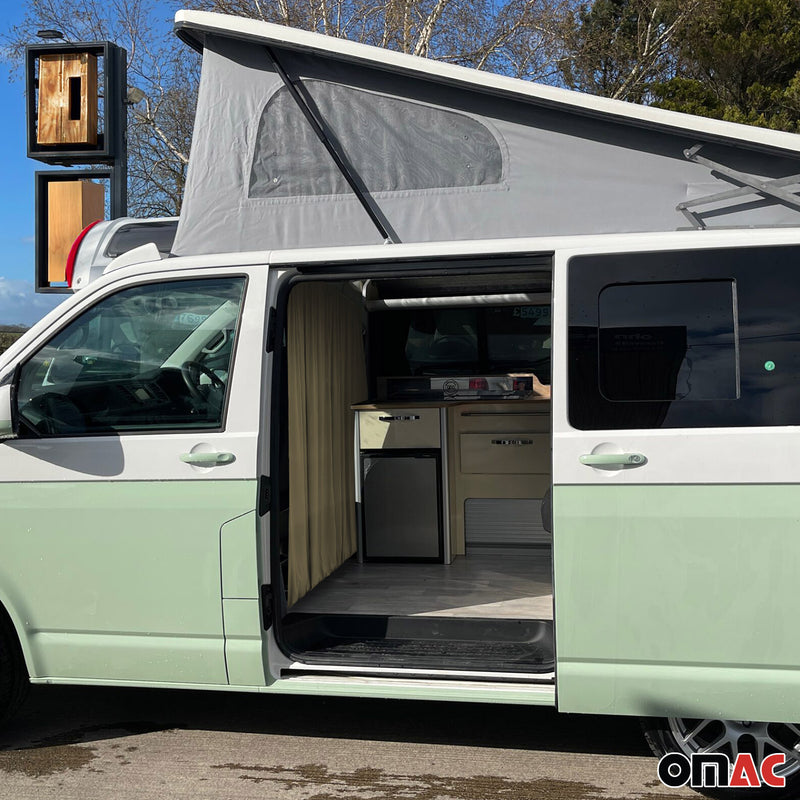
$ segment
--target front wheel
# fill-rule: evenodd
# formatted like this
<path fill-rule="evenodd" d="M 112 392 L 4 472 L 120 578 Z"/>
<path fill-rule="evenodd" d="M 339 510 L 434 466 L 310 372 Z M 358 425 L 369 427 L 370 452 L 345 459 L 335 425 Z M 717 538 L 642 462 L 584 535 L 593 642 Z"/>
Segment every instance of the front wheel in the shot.
<path fill-rule="evenodd" d="M 750 754 L 757 768 L 767 756 L 779 753 L 784 755 L 785 763 L 774 770 L 776 776 L 785 778 L 785 788 L 722 788 L 700 789 L 706 796 L 728 800 L 747 798 L 754 800 L 776 800 L 800 797 L 800 724 L 754 722 L 748 721 L 681 718 L 650 718 L 642 721 L 645 738 L 656 756 L 661 757 L 669 753 L 680 753 L 691 759 L 693 754 L 723 753 L 733 765 L 740 754 Z"/>
<path fill-rule="evenodd" d="M 11 717 L 24 700 L 29 687 L 29 681 L 22 654 L 16 634 L 0 607 L 0 725 Z"/>

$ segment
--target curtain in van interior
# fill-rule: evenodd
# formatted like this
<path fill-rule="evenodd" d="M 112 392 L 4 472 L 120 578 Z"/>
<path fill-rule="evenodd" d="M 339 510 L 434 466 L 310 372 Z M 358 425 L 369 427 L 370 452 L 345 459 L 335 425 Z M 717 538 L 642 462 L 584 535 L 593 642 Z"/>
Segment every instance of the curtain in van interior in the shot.
<path fill-rule="evenodd" d="M 360 297 L 348 284 L 304 283 L 294 288 L 289 298 L 287 340 L 288 359 L 289 451 L 290 494 L 288 564 L 288 605 L 292 605 L 338 567 L 355 552 L 357 544 L 354 475 L 354 425 L 351 404 L 366 399 L 367 390 Z"/>

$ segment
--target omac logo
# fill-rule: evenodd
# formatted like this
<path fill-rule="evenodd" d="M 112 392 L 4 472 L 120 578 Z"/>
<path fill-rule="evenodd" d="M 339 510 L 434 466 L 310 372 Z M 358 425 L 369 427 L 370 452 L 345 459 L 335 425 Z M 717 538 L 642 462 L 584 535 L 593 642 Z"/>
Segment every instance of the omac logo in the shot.
<path fill-rule="evenodd" d="M 678 752 L 665 754 L 660 760 L 658 766 L 658 777 L 663 784 L 672 788 L 682 787 L 688 784 L 693 788 L 755 788 L 766 787 L 785 788 L 785 778 L 774 772 L 785 764 L 785 755 L 782 753 L 768 754 L 758 766 L 750 753 L 739 753 L 733 764 L 725 754 L 717 753 L 695 753 L 690 756 Z"/>

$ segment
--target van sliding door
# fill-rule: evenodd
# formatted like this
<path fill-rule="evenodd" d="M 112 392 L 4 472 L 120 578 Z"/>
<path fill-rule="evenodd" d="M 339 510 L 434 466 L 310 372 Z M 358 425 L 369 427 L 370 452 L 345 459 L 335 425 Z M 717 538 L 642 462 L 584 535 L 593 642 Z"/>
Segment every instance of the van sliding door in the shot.
<path fill-rule="evenodd" d="M 553 401 L 554 449 L 554 565 L 558 703 L 561 711 L 782 721 L 800 720 L 800 638 L 794 635 L 797 577 L 800 572 L 800 416 L 800 294 L 799 247 L 774 247 L 576 256 L 556 264 L 556 341 Z"/>

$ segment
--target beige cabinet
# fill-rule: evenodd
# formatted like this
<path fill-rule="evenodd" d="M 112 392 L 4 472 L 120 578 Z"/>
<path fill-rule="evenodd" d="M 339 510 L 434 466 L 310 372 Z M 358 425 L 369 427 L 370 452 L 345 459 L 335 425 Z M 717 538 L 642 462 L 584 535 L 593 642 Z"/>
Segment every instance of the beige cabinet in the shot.
<path fill-rule="evenodd" d="M 448 467 L 450 491 L 450 526 L 452 555 L 463 555 L 466 550 L 466 508 L 478 509 L 487 514 L 499 515 L 502 504 L 476 501 L 531 501 L 527 503 L 515 503 L 514 508 L 534 509 L 538 517 L 539 501 L 551 485 L 550 403 L 543 400 L 529 403 L 510 402 L 494 404 L 465 404 L 449 408 L 447 416 Z M 519 513 L 509 504 L 509 517 Z M 515 542 L 521 539 L 515 534 Z M 539 526 L 538 518 L 534 527 Z"/>
<path fill-rule="evenodd" d="M 500 433 L 461 433 L 459 437 L 460 465 L 460 473 L 494 474 L 526 474 L 537 473 L 548 474 L 550 470 L 551 448 L 549 435 L 530 431 L 516 432 L 505 431 Z"/>
<path fill-rule="evenodd" d="M 358 411 L 359 446 L 361 450 L 441 448 L 440 425 L 440 410 L 436 408 L 394 408 L 396 409 L 364 410 Z"/>

